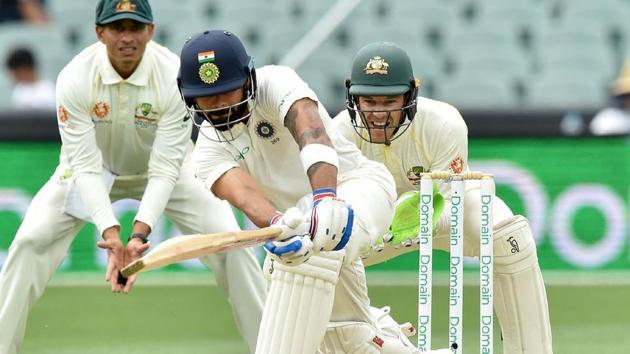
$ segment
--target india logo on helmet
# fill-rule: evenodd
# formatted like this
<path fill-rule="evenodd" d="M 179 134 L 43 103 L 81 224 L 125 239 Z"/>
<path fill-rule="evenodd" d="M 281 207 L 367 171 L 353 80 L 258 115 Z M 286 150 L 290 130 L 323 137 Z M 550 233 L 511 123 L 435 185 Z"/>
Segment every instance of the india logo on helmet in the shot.
<path fill-rule="evenodd" d="M 219 77 L 220 72 L 218 67 L 214 63 L 210 62 L 205 62 L 200 66 L 199 71 L 199 77 L 204 83 L 211 84 L 217 81 Z"/>

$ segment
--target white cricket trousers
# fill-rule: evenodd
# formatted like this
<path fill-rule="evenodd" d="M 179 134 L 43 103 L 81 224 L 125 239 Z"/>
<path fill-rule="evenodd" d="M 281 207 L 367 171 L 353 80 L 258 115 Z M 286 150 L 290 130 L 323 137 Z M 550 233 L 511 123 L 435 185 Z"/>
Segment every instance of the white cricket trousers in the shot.
<path fill-rule="evenodd" d="M 25 334 L 28 312 L 43 294 L 47 284 L 65 257 L 72 242 L 86 222 L 64 213 L 63 208 L 69 182 L 60 180 L 63 169 L 59 169 L 35 196 L 15 237 L 0 275 L 0 354 L 13 354 L 19 351 Z M 266 294 L 266 289 L 259 265 L 251 249 L 240 249 L 221 254 L 203 257 L 201 261 L 213 269 L 218 285 L 225 291 L 233 308 L 233 313 L 237 326 L 252 352 L 254 352 Z M 205 189 L 201 181 L 194 178 L 191 163 L 187 160 L 183 164 L 181 173 L 164 212 L 183 234 L 200 233 L 211 233 L 239 229 L 228 202 L 221 201 Z M 115 181 L 109 198 L 113 201 L 128 198 L 140 200 L 146 186 L 146 179 Z"/>

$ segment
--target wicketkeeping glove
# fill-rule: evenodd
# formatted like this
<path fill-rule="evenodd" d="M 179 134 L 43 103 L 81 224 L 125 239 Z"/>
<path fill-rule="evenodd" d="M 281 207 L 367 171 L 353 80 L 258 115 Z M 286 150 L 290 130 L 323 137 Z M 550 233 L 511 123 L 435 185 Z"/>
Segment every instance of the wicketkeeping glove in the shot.
<path fill-rule="evenodd" d="M 418 234 L 419 232 L 419 203 L 420 197 L 418 191 L 410 191 L 401 195 L 396 203 L 393 221 L 388 232 L 380 237 L 371 245 L 361 250 L 361 257 L 366 266 L 377 264 L 417 249 L 419 242 Z M 434 211 L 432 223 L 433 229 L 435 233 L 439 220 L 444 208 L 444 198 L 439 192 L 436 185 L 434 185 L 433 194 L 433 205 Z"/>
<path fill-rule="evenodd" d="M 313 244 L 310 237 L 309 228 L 309 223 L 304 215 L 297 208 L 293 207 L 286 210 L 284 214 L 277 212 L 275 216 L 271 218 L 269 225 L 273 227 L 280 227 L 283 231 L 280 240 L 266 243 L 264 247 L 270 254 L 273 259 L 282 263 L 291 265 L 295 265 L 303 263 L 310 257 Z"/>
<path fill-rule="evenodd" d="M 310 228 L 310 233 L 313 244 L 314 251 L 330 251 L 343 249 L 349 241 L 352 232 L 354 212 L 350 205 L 344 201 L 336 199 L 336 193 L 334 189 L 329 189 L 324 188 L 313 191 L 313 205 L 311 213 Z"/>
<path fill-rule="evenodd" d="M 399 247 L 403 246 L 407 247 L 419 243 L 418 235 L 419 233 L 419 209 L 420 195 L 418 191 L 410 191 L 401 195 L 396 202 L 394 217 L 388 233 L 383 238 L 385 242 L 395 247 Z M 444 198 L 439 192 L 435 183 L 433 189 L 433 206 L 434 210 L 432 224 L 433 230 L 435 230 L 441 214 L 444 208 Z"/>

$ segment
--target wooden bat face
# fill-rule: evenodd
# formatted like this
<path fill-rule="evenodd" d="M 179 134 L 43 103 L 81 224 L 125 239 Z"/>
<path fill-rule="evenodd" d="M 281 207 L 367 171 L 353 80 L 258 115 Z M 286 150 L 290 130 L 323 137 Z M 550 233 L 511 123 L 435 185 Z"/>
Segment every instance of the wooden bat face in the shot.
<path fill-rule="evenodd" d="M 188 259 L 197 258 L 205 255 L 222 252 L 230 249 L 257 246 L 272 241 L 283 232 L 280 228 L 267 227 L 261 229 L 224 232 L 211 234 L 199 234 L 180 236 L 172 238 L 161 243 L 142 257 L 126 266 L 121 272 L 124 277 L 128 277 L 136 273 L 150 270 Z"/>

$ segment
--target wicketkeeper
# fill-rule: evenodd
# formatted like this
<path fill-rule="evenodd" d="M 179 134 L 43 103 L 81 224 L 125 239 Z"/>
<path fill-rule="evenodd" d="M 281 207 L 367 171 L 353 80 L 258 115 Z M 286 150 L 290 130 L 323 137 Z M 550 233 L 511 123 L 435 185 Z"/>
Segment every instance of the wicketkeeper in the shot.
<path fill-rule="evenodd" d="M 378 263 L 418 248 L 418 185 L 421 173 L 429 171 L 449 171 L 456 173 L 469 170 L 467 128 L 457 109 L 446 103 L 418 96 L 419 81 L 414 77 L 411 61 L 406 52 L 393 43 L 378 42 L 369 44 L 358 51 L 353 62 L 351 76 L 347 83 L 347 109 L 333 119 L 337 131 L 357 146 L 368 158 L 384 163 L 395 178 L 398 199 L 394 218 L 389 231 L 363 254 L 365 265 Z M 502 331 L 504 353 L 517 354 L 524 353 L 531 354 L 552 353 L 552 341 L 546 293 L 536 253 L 536 246 L 528 221 L 522 216 L 513 214 L 509 207 L 498 196 L 494 202 L 493 216 L 494 226 L 494 306 Z M 479 256 L 480 234 L 480 193 L 478 181 L 467 181 L 465 186 L 464 251 L 465 256 Z M 449 183 L 439 183 L 439 189 L 434 192 L 435 215 L 434 222 L 435 227 L 433 244 L 435 249 L 449 251 L 449 213 L 440 213 L 442 209 L 448 210 L 450 203 Z"/>

